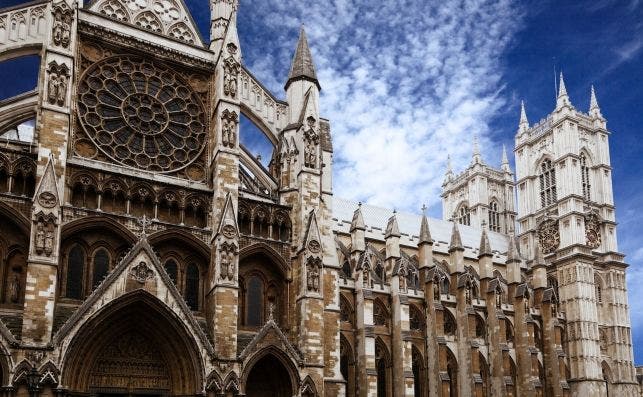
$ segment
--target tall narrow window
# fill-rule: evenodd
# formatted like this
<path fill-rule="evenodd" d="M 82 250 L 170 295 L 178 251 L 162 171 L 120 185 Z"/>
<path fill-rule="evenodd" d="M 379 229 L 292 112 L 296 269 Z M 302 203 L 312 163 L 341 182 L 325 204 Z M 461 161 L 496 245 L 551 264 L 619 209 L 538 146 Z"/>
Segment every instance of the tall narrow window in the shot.
<path fill-rule="evenodd" d="M 598 303 L 602 303 L 602 288 L 599 277 L 596 277 L 594 278 L 595 282 L 595 298 Z"/>
<path fill-rule="evenodd" d="M 590 192 L 591 188 L 589 176 L 589 168 L 587 164 L 587 159 L 585 154 L 581 154 L 580 159 L 581 179 L 583 196 L 586 200 L 590 200 Z"/>
<path fill-rule="evenodd" d="M 413 348 L 412 351 L 412 370 L 414 382 L 414 396 L 419 397 L 423 395 L 423 383 L 424 378 L 423 363 L 423 359 L 421 355 L 417 349 Z"/>
<path fill-rule="evenodd" d="M 499 206 L 497 202 L 493 201 L 490 205 L 489 212 L 489 227 L 491 231 L 500 232 L 500 219 Z"/>
<path fill-rule="evenodd" d="M 74 299 L 82 299 L 83 293 L 82 283 L 85 264 L 85 256 L 83 250 L 79 245 L 76 245 L 70 250 L 67 264 L 66 293 L 66 297 Z"/>
<path fill-rule="evenodd" d="M 195 311 L 199 309 L 199 270 L 197 266 L 193 264 L 189 264 L 186 270 L 185 289 L 185 296 L 186 302 L 190 309 Z"/>
<path fill-rule="evenodd" d="M 470 211 L 468 207 L 468 206 L 463 204 L 463 206 L 462 204 L 457 212 L 457 222 L 460 224 L 466 225 L 470 225 Z"/>
<path fill-rule="evenodd" d="M 556 183 L 556 179 L 555 170 L 550 160 L 544 160 L 541 165 L 541 170 L 539 178 L 540 183 L 540 187 L 541 205 L 545 207 L 552 204 L 557 200 Z"/>
<path fill-rule="evenodd" d="M 165 269 L 168 275 L 174 284 L 177 284 L 178 268 L 176 263 L 173 259 L 169 259 L 165 264 Z"/>
<path fill-rule="evenodd" d="M 387 397 L 387 357 L 384 348 L 380 343 L 376 343 L 375 350 L 375 361 L 377 373 L 377 386 L 376 393 L 377 397 Z"/>
<path fill-rule="evenodd" d="M 104 279 L 107 274 L 109 270 L 109 255 L 105 249 L 100 249 L 94 254 L 93 265 L 93 273 L 92 288 L 94 288 Z"/>
<path fill-rule="evenodd" d="M 257 276 L 251 276 L 248 281 L 246 288 L 246 303 L 245 301 L 246 309 L 246 326 L 262 326 L 263 302 L 263 281 Z"/>

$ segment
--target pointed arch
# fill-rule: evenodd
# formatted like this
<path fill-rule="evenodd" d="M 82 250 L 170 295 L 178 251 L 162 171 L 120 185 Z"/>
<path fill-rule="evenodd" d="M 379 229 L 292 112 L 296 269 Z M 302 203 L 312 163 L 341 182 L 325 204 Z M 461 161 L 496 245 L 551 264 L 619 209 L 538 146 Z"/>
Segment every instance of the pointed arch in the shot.
<path fill-rule="evenodd" d="M 204 376 L 203 357 L 193 334 L 169 307 L 145 290 L 138 289 L 122 296 L 109 303 L 88 318 L 71 337 L 67 351 L 62 360 L 62 383 L 74 392 L 88 392 L 91 387 L 105 387 L 105 380 L 92 374 L 99 372 L 101 363 L 117 360 L 121 365 L 130 363 L 135 366 L 129 369 L 124 365 L 123 371 L 138 371 L 137 366 L 146 364 L 128 361 L 129 349 L 140 351 L 149 351 L 157 359 L 149 371 L 167 381 L 158 382 L 160 388 L 168 387 L 168 392 L 172 394 L 197 394 L 202 389 Z M 121 358 L 119 348 L 110 348 L 117 342 L 125 349 Z M 111 324 L 107 328 L 104 324 Z"/>
<path fill-rule="evenodd" d="M 296 362 L 286 353 L 275 346 L 271 345 L 256 352 L 244 361 L 240 385 L 243 392 L 247 394 L 249 389 L 249 383 L 253 370 L 267 364 L 274 371 L 270 371 L 270 376 L 275 376 L 277 381 L 287 381 L 291 384 L 285 387 L 291 391 L 291 395 L 297 395 L 299 391 L 300 380 Z M 280 374 L 287 379 L 282 379 L 276 374 L 276 370 L 282 370 L 286 371 Z"/>
<path fill-rule="evenodd" d="M 392 396 L 392 378 L 391 369 L 392 365 L 391 356 L 385 344 L 381 338 L 377 337 L 375 341 L 375 366 L 377 379 L 376 386 L 376 397 L 387 397 Z"/>
<path fill-rule="evenodd" d="M 61 231 L 61 242 L 75 234 L 88 229 L 108 229 L 120 236 L 130 244 L 133 245 L 138 239 L 128 228 L 109 217 L 97 215 L 99 216 L 90 216 L 75 220 L 62 226 Z"/>
<path fill-rule="evenodd" d="M 318 395 L 317 389 L 313 380 L 311 376 L 309 374 L 304 380 L 302 384 L 301 391 L 301 396 L 304 397 L 317 397 Z"/>
<path fill-rule="evenodd" d="M 245 247 L 240 250 L 239 255 L 239 262 L 241 262 L 245 259 L 258 254 L 264 255 L 269 258 L 271 262 L 277 265 L 277 268 L 286 279 L 290 279 L 290 269 L 284 258 L 276 251 L 266 243 L 261 242 L 254 244 Z"/>
<path fill-rule="evenodd" d="M 210 247 L 192 234 L 184 230 L 170 228 L 166 230 L 156 232 L 149 236 L 148 240 L 153 247 L 156 247 L 161 245 L 167 241 L 179 242 L 186 245 L 195 250 L 199 255 L 207 260 L 210 256 Z"/>

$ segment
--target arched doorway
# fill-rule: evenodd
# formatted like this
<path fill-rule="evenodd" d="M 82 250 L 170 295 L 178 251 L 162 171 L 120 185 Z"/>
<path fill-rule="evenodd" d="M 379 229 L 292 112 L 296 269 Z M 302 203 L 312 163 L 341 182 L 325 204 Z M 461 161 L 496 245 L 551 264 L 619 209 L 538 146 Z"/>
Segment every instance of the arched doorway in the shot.
<path fill-rule="evenodd" d="M 246 382 L 246 397 L 291 397 L 294 393 L 291 375 L 288 370 L 281 361 L 274 354 L 267 354 L 258 360 L 252 367 L 248 375 Z"/>
<path fill-rule="evenodd" d="M 88 393 L 94 396 L 162 396 L 195 395 L 202 389 L 203 379 L 201 359 L 198 346 L 179 320 L 159 300 L 143 290 L 138 290 L 118 299 L 102 309 L 84 325 L 73 338 L 64 360 L 62 383 L 68 386 L 70 393 Z"/>

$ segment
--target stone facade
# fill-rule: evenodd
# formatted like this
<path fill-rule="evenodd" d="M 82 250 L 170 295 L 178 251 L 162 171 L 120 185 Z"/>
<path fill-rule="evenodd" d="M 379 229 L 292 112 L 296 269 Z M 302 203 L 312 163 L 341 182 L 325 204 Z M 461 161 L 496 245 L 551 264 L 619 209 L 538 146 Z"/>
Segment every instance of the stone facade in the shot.
<path fill-rule="evenodd" d="M 321 117 L 319 84 L 305 32 L 301 31 L 285 87 L 285 102 L 266 90 L 242 64 L 237 25 L 237 0 L 211 0 L 211 38 L 203 42 L 182 0 L 100 0 L 87 3 L 53 0 L 0 10 L 0 60 L 37 52 L 42 57 L 37 90 L 0 102 L 0 383 L 6 396 L 142 394 L 172 396 L 570 396 L 639 395 L 633 361 L 623 255 L 617 251 L 607 128 L 593 91 L 589 114 L 573 109 L 562 82 L 555 112 L 531 128 L 523 106 L 515 150 L 517 168 L 515 178 L 504 152 L 500 170 L 486 164 L 475 142 L 471 165 L 457 176 L 449 166 L 444 184 L 442 220 L 353 203 L 332 196 L 333 148 L 329 121 Z M 239 141 L 241 116 L 253 122 L 275 146 L 269 167 L 264 167 Z"/>

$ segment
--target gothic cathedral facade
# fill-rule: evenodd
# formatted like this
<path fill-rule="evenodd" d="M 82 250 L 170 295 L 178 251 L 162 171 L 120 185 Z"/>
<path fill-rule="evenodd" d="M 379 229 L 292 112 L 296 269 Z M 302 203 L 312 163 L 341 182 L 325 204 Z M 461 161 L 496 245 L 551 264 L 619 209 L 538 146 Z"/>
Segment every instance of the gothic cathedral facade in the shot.
<path fill-rule="evenodd" d="M 320 116 L 320 86 L 304 30 L 300 34 L 285 87 L 285 100 L 276 99 L 242 63 L 237 28 L 238 0 L 210 0 L 211 38 L 204 42 L 183 0 L 40 0 L 0 11 L 0 62 L 34 53 L 41 57 L 37 89 L 0 102 L 0 382 L 3 396 L 246 396 L 250 397 L 391 396 L 639 396 L 634 364 L 623 254 L 618 253 L 607 127 L 592 88 L 589 113 L 573 108 L 562 79 L 555 111 L 531 127 L 523 106 L 515 142 L 515 176 L 504 151 L 500 169 L 487 165 L 475 142 L 471 166 L 456 175 L 449 165 L 443 186 L 443 220 L 393 211 L 334 198 L 332 182 L 333 150 L 330 122 Z M 241 118 L 249 119 L 271 142 L 275 150 L 266 168 L 239 141 Z"/>

